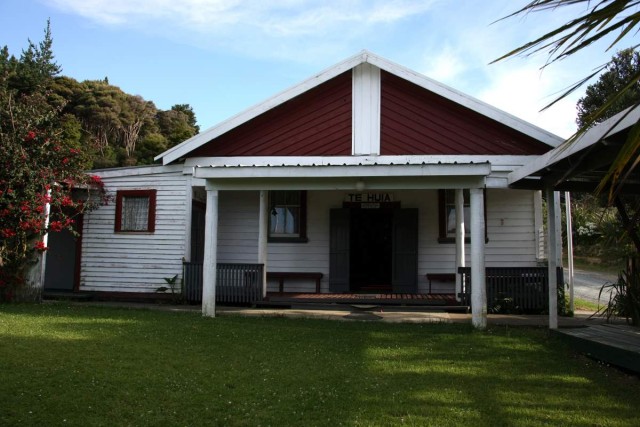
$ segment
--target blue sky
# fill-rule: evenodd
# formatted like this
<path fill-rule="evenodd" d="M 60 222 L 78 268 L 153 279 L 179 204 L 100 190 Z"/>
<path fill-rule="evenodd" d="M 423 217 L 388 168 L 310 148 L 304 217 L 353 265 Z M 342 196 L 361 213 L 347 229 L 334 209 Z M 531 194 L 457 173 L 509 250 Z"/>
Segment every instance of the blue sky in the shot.
<path fill-rule="evenodd" d="M 19 55 L 29 39 L 40 42 L 48 17 L 51 21 L 56 59 L 65 74 L 78 80 L 107 78 L 128 93 L 141 95 L 163 109 L 182 102 L 191 105 L 203 130 L 252 106 L 342 60 L 365 49 L 419 72 L 564 137 L 575 131 L 575 104 L 583 90 L 545 113 L 538 112 L 555 94 L 609 59 L 614 52 L 604 53 L 606 46 L 597 45 L 585 53 L 540 71 L 546 57 L 518 58 L 490 66 L 490 61 L 570 18 L 575 11 L 563 10 L 514 18 L 491 24 L 530 0 L 282 0 L 278 1 L 252 0 L 1 0 L 0 5 L 0 45 L 8 45 L 11 53 Z"/>

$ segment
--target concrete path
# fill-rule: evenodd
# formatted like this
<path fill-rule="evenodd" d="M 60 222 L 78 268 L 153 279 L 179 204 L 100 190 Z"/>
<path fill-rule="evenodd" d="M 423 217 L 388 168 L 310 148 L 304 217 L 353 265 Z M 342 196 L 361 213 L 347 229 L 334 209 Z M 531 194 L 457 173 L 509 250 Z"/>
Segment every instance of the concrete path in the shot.
<path fill-rule="evenodd" d="M 600 290 L 605 283 L 612 283 L 617 281 L 617 276 L 613 274 L 576 269 L 574 269 L 574 297 L 597 303 Z M 601 302 L 605 304 L 608 299 L 608 294 L 602 294 Z M 564 269 L 565 280 L 568 284 L 568 269 Z"/>
<path fill-rule="evenodd" d="M 464 323 L 471 324 L 471 314 L 436 311 L 432 308 L 408 307 L 375 307 L 359 308 L 355 306 L 339 305 L 334 308 L 312 309 L 251 308 L 241 307 L 229 307 L 219 306 L 217 310 L 217 316 L 271 317 L 306 318 L 345 321 L 377 321 L 391 323 Z M 144 303 L 100 302 L 71 302 L 72 304 L 114 307 L 182 312 L 201 312 L 200 306 L 177 305 Z M 548 315 L 514 315 L 488 314 L 488 325 L 534 326 L 543 327 L 548 327 Z M 581 327 L 606 323 L 602 317 L 591 318 L 591 312 L 577 311 L 574 317 L 558 317 L 559 327 Z"/>

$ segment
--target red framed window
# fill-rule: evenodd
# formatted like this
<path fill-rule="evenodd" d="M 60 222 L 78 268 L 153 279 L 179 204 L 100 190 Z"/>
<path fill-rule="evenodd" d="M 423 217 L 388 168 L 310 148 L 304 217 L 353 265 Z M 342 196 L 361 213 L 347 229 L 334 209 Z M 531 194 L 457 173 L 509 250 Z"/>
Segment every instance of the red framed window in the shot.
<path fill-rule="evenodd" d="M 118 190 L 116 196 L 116 207 L 115 232 L 155 232 L 156 199 L 156 190 Z"/>

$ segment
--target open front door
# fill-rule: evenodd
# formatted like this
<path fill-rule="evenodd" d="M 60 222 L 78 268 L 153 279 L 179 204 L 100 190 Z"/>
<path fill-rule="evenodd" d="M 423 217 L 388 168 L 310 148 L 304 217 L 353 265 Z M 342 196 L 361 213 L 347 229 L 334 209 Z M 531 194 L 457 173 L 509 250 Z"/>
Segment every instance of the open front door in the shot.
<path fill-rule="evenodd" d="M 340 293 L 349 291 L 349 283 L 350 273 L 349 269 L 350 259 L 350 209 L 330 209 L 330 271 L 329 286 L 330 292 Z"/>
<path fill-rule="evenodd" d="M 418 235 L 418 209 L 398 209 L 394 211 L 393 220 L 393 245 L 392 288 L 394 293 L 417 293 L 417 283 Z"/>

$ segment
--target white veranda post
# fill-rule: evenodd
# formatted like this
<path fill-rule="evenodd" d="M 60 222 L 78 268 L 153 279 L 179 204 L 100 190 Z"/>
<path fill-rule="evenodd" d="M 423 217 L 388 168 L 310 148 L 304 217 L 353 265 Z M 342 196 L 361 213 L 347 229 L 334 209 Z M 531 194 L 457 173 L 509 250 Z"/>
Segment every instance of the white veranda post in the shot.
<path fill-rule="evenodd" d="M 204 258 L 203 267 L 203 283 L 202 312 L 203 316 L 215 317 L 216 303 L 217 244 L 218 224 L 218 191 L 207 189 L 207 197 L 205 227 Z"/>
<path fill-rule="evenodd" d="M 268 191 L 262 190 L 259 193 L 260 200 L 259 207 L 259 226 L 258 245 L 259 249 L 258 254 L 258 263 L 263 265 L 263 273 L 262 282 L 263 284 L 262 295 L 264 299 L 266 297 L 267 287 L 266 275 L 267 269 L 267 251 L 268 229 Z"/>
<path fill-rule="evenodd" d="M 464 211 L 464 194 L 463 189 L 455 189 L 455 196 L 456 238 L 456 267 L 455 276 L 456 278 L 455 285 L 456 298 L 459 302 L 462 289 L 462 276 L 458 272 L 459 267 L 465 267 L 465 234 Z"/>
<path fill-rule="evenodd" d="M 479 329 L 486 329 L 487 321 L 486 277 L 485 272 L 485 229 L 484 206 L 484 193 L 482 188 L 470 188 L 471 226 L 471 290 L 472 322 L 473 326 Z"/>
<path fill-rule="evenodd" d="M 547 229 L 548 265 L 549 319 L 549 329 L 557 329 L 558 325 L 557 312 L 557 274 L 556 270 L 558 265 L 557 230 L 559 226 L 558 218 L 559 208 L 559 201 L 553 188 L 549 187 L 546 191 L 547 209 Z"/>

